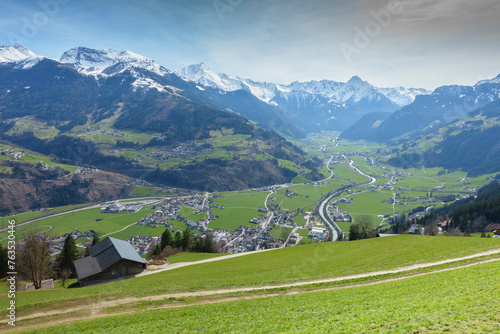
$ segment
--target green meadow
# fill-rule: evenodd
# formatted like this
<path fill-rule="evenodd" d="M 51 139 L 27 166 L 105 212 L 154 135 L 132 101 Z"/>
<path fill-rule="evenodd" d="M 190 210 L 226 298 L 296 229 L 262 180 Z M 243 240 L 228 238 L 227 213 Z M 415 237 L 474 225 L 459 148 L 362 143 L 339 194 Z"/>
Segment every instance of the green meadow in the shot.
<path fill-rule="evenodd" d="M 213 213 L 214 216 L 221 216 L 218 218 L 210 222 L 209 227 L 213 229 L 228 229 L 233 231 L 242 226 L 251 226 L 250 220 L 260 215 L 265 215 L 264 213 L 258 212 L 259 207 L 264 207 L 265 201 L 270 192 L 257 192 L 251 191 L 248 192 L 219 193 L 217 198 L 214 198 L 213 205 L 224 206 L 224 209 L 214 208 Z"/>
<path fill-rule="evenodd" d="M 58 167 L 68 172 L 74 172 L 79 168 L 76 166 L 54 162 L 50 157 L 24 149 L 21 149 L 17 147 L 12 145 L 0 144 L 0 150 L 2 150 L 10 148 L 17 152 L 22 151 L 26 154 L 19 160 L 21 163 L 30 164 L 34 166 L 38 165 L 40 163 L 46 164 L 54 167 Z M 5 161 L 11 158 L 10 154 L 6 154 L 0 157 L 0 161 Z"/>
<path fill-rule="evenodd" d="M 373 333 L 439 333 L 443 332 L 462 333 L 496 333 L 500 331 L 500 314 L 494 311 L 500 309 L 500 300 L 494 292 L 500 290 L 500 283 L 496 278 L 500 265 L 499 261 L 447 272 L 434 273 L 421 277 L 414 277 L 397 281 L 333 290 L 226 302 L 204 305 L 194 305 L 171 309 L 136 312 L 129 314 L 89 320 L 78 323 L 59 325 L 33 331 L 33 333 L 56 333 L 79 332 L 99 333 L 146 332 L 199 332 L 212 333 L 235 332 L 270 333 L 294 332 L 301 333 Z"/>
<path fill-rule="evenodd" d="M 500 243 L 498 239 L 451 237 L 430 237 L 404 235 L 392 237 L 371 239 L 353 242 L 324 243 L 255 253 L 218 262 L 194 265 L 143 277 L 77 289 L 59 289 L 28 292 L 18 292 L 17 303 L 20 314 L 25 311 L 55 307 L 61 303 L 76 304 L 96 299 L 103 300 L 133 296 L 137 297 L 185 291 L 208 290 L 236 287 L 273 285 L 338 277 L 392 269 L 422 263 L 437 261 L 465 256 L 487 250 L 500 249 Z M 6 295 L 1 295 L 0 300 L 6 301 Z"/>
<path fill-rule="evenodd" d="M 76 230 L 83 232 L 90 230 L 94 230 L 101 235 L 104 235 L 118 231 L 138 221 L 150 213 L 155 212 L 147 207 L 136 213 L 122 213 L 116 214 L 106 213 L 102 213 L 100 209 L 90 209 L 49 218 L 23 226 L 17 227 L 16 232 L 18 236 L 22 236 L 25 231 L 33 229 L 38 232 L 45 232 L 50 236 L 58 236 Z M 5 244 L 8 233 L 3 231 L 0 235 L 0 240 Z M 103 220 L 98 221 L 99 218 Z"/>
<path fill-rule="evenodd" d="M 11 216 L 5 217 L 0 217 L 0 227 L 5 227 L 8 220 L 15 220 L 17 224 L 20 223 L 31 220 L 44 217 L 58 213 L 69 211 L 93 205 L 91 203 L 88 204 L 71 205 L 53 208 L 52 210 L 48 211 L 39 211 L 35 212 L 31 211 Z"/>

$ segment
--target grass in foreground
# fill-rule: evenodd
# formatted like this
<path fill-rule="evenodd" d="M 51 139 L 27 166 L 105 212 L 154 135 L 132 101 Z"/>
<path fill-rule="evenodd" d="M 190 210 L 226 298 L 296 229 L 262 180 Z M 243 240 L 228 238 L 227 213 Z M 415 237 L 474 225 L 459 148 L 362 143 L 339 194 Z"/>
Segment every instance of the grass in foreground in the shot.
<path fill-rule="evenodd" d="M 29 292 L 20 292 L 17 297 L 18 312 L 22 312 L 49 308 L 63 304 L 90 302 L 99 299 L 112 299 L 133 296 L 139 297 L 174 292 L 228 288 L 233 287 L 273 285 L 286 283 L 338 277 L 383 270 L 465 256 L 492 249 L 500 248 L 499 239 L 471 238 L 444 238 L 411 236 L 405 235 L 387 238 L 380 238 L 361 241 L 340 243 L 328 243 L 309 245 L 253 254 L 213 263 L 201 264 L 138 278 L 78 289 L 65 290 L 61 289 Z M 0 304 L 4 304 L 8 297 L 4 293 L 0 299 Z"/>
<path fill-rule="evenodd" d="M 491 333 L 500 331 L 500 315 L 497 311 L 500 307 L 500 301 L 494 291 L 498 291 L 500 284 L 496 278 L 500 265 L 499 261 L 448 272 L 437 273 L 373 285 L 333 290 L 228 302 L 209 305 L 193 305 L 179 308 L 133 313 L 124 315 L 93 319 L 74 324 L 67 324 L 36 330 L 32 333 L 56 333 L 79 332 L 97 333 L 146 332 L 205 332 L 210 333 L 233 332 L 253 332 L 257 333 L 284 332 L 386 333 L 437 332 L 478 333 Z"/>

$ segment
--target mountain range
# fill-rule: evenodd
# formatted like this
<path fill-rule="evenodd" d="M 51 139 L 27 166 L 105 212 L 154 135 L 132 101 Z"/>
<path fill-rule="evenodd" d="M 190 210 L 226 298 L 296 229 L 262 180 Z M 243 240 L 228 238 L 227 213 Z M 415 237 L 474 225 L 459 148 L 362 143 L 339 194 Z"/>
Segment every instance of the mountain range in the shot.
<path fill-rule="evenodd" d="M 452 85 L 439 87 L 432 94 L 417 96 L 414 102 L 391 114 L 377 114 L 367 115 L 342 133 L 342 138 L 354 140 L 368 140 L 389 143 L 410 138 L 414 138 L 429 133 L 465 116 L 470 112 L 487 105 L 500 99 L 500 75 L 490 80 L 483 80 L 472 86 L 464 86 Z"/>
<path fill-rule="evenodd" d="M 4 61 L 0 65 L 0 139 L 72 164 L 94 166 L 102 169 L 175 187 L 205 190 L 227 190 L 244 189 L 289 182 L 299 173 L 284 166 L 296 166 L 305 179 L 316 180 L 323 176 L 317 172 L 322 163 L 310 157 L 275 133 L 264 129 L 222 106 L 234 103 L 263 106 L 263 111 L 270 107 L 247 92 L 236 92 L 242 98 L 213 98 L 196 84 L 180 77 L 149 59 L 127 51 L 95 50 L 81 47 L 69 50 L 58 60 L 35 55 L 23 46 L 17 45 L 0 47 L 0 55 Z M 157 152 L 169 152 L 190 145 L 191 157 L 170 161 L 167 153 L 164 158 L 152 159 Z M 99 141 L 105 131 L 119 131 L 122 139 Z M 132 158 L 122 156 L 123 146 L 134 152 Z M 276 119 L 276 126 L 287 127 Z M 36 134 L 39 128 L 47 136 Z M 129 131 L 128 136 L 123 135 L 120 131 Z M 227 143 L 218 137 L 227 137 Z"/>
<path fill-rule="evenodd" d="M 483 80 L 472 86 L 442 86 L 432 92 L 416 88 L 378 88 L 355 76 L 345 83 L 328 80 L 292 83 L 287 85 L 260 82 L 215 72 L 202 63 L 186 67 L 178 71 L 170 71 L 151 59 L 129 51 L 99 50 L 82 47 L 67 50 L 58 61 L 38 55 L 21 44 L 0 47 L 0 115 L 6 129 L 9 123 L 24 117 L 34 117 L 57 129 L 59 134 L 71 133 L 82 127 L 106 121 L 116 129 L 161 133 L 162 145 L 209 139 L 216 133 L 226 133 L 230 130 L 235 135 L 250 136 L 251 154 L 268 154 L 268 158 L 285 158 L 298 164 L 305 155 L 275 134 L 264 130 L 254 125 L 291 137 L 302 137 L 320 131 L 343 131 L 341 138 L 400 144 L 426 136 L 436 134 L 438 130 L 484 107 L 497 112 L 497 105 L 488 106 L 500 99 L 500 76 L 490 80 Z M 277 180 L 287 180 L 293 174 L 279 169 L 278 163 L 268 163 L 264 169 Z M 183 186 L 193 186 L 187 177 L 168 175 L 169 183 L 174 180 Z M 319 164 L 308 169 L 313 180 Z M 202 166 L 183 168 L 196 174 Z M 238 187 L 261 184 L 252 181 L 240 183 Z M 262 140 L 267 144 L 266 152 L 257 142 Z M 414 154 L 401 149 L 401 154 Z M 244 165 L 243 161 L 232 163 Z M 227 186 L 235 183 L 223 182 Z"/>
<path fill-rule="evenodd" d="M 78 47 L 66 51 L 57 62 L 73 66 L 80 73 L 101 81 L 127 72 L 135 92 L 155 90 L 160 93 L 173 87 L 179 88 L 195 102 L 236 113 L 268 129 L 294 137 L 302 137 L 311 132 L 330 131 L 341 131 L 352 125 L 360 118 L 366 114 L 374 111 L 393 112 L 413 102 L 416 96 L 432 93 L 424 89 L 406 88 L 377 88 L 355 76 L 345 83 L 327 80 L 304 82 L 294 82 L 288 85 L 260 82 L 228 75 L 216 73 L 204 64 L 192 65 L 178 71 L 173 72 L 159 65 L 153 60 L 130 51 L 98 50 L 82 47 Z M 0 47 L 0 63 L 15 63 L 17 68 L 28 69 L 47 57 L 40 57 L 20 44 Z"/>
<path fill-rule="evenodd" d="M 219 94 L 238 91 L 247 91 L 262 101 L 279 109 L 289 120 L 293 120 L 295 125 L 307 133 L 325 131 L 342 131 L 368 112 L 379 111 L 392 112 L 413 102 L 417 95 L 432 93 L 424 89 L 412 88 L 377 88 L 355 76 L 345 83 L 327 80 L 304 82 L 294 82 L 288 85 L 255 81 L 225 74 L 217 73 L 203 64 L 191 65 L 175 72 L 180 76 L 203 86 L 212 88 Z"/>
<path fill-rule="evenodd" d="M 461 170 L 467 172 L 469 176 L 477 176 L 497 172 L 500 165 L 500 99 L 475 110 L 461 118 L 451 122 L 442 127 L 422 136 L 401 141 L 400 145 L 389 147 L 385 153 L 397 154 L 387 161 L 396 167 L 407 168 L 440 167 L 452 171 Z"/>

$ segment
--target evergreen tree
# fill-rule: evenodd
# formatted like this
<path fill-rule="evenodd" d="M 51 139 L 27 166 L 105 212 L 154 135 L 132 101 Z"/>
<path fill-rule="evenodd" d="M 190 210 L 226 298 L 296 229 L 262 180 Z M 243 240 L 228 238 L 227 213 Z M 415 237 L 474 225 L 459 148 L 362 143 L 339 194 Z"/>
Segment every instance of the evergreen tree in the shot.
<path fill-rule="evenodd" d="M 7 272 L 9 272 L 8 267 L 8 252 L 6 247 L 0 247 L 0 278 L 6 277 L 7 276 Z"/>
<path fill-rule="evenodd" d="M 174 242 L 174 248 L 181 248 L 182 246 L 182 235 L 180 231 L 178 231 L 175 233 Z"/>
<path fill-rule="evenodd" d="M 352 241 L 359 240 L 360 238 L 360 234 L 359 227 L 357 224 L 353 224 L 350 226 L 349 235 L 349 240 Z"/>
<path fill-rule="evenodd" d="M 172 246 L 174 241 L 171 234 L 170 230 L 167 227 L 163 233 L 162 232 L 161 239 L 161 244 L 160 246 L 161 250 L 164 250 L 166 246 Z"/>
<path fill-rule="evenodd" d="M 95 245 L 100 242 L 100 240 L 98 236 L 99 235 L 94 235 L 94 239 L 93 237 L 91 246 L 87 247 L 86 247 L 85 251 L 85 255 L 84 255 L 85 257 L 90 256 L 89 249 L 91 247 Z"/>
<path fill-rule="evenodd" d="M 193 241 L 192 232 L 189 228 L 186 228 L 182 235 L 182 240 L 181 245 L 184 251 L 189 250 L 191 249 L 193 245 Z"/>
<path fill-rule="evenodd" d="M 59 263 L 61 270 L 68 269 L 71 271 L 73 278 L 75 274 L 74 262 L 78 257 L 78 253 L 75 242 L 71 235 L 67 235 L 64 245 L 59 257 Z"/>
<path fill-rule="evenodd" d="M 158 243 L 157 243 L 154 250 L 152 254 L 153 256 L 157 256 L 161 254 L 160 244 Z"/>

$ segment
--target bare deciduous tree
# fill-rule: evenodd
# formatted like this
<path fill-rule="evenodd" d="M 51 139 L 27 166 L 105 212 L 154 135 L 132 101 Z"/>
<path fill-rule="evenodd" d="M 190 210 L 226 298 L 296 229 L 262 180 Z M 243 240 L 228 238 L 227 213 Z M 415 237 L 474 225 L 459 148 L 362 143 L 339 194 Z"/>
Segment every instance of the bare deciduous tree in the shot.
<path fill-rule="evenodd" d="M 450 236 L 462 236 L 463 234 L 459 227 L 455 228 L 450 231 L 449 231 L 447 235 Z"/>
<path fill-rule="evenodd" d="M 71 277 L 72 273 L 72 271 L 68 268 L 63 268 L 60 274 L 61 281 L 63 288 L 66 288 L 66 284 L 67 280 Z"/>
<path fill-rule="evenodd" d="M 424 235 L 433 236 L 435 236 L 439 234 L 439 230 L 437 224 L 438 223 L 434 220 L 428 224 L 424 229 Z"/>
<path fill-rule="evenodd" d="M 349 240 L 351 241 L 364 239 L 373 238 L 378 236 L 378 231 L 374 226 L 373 219 L 369 216 L 364 215 L 357 218 L 357 223 L 351 225 L 350 229 Z"/>
<path fill-rule="evenodd" d="M 24 240 L 24 244 L 21 248 L 19 254 L 19 272 L 23 278 L 33 283 L 35 289 L 40 289 L 42 281 L 50 276 L 50 264 L 51 260 L 49 250 L 48 237 L 44 234 L 28 233 L 28 237 Z"/>

